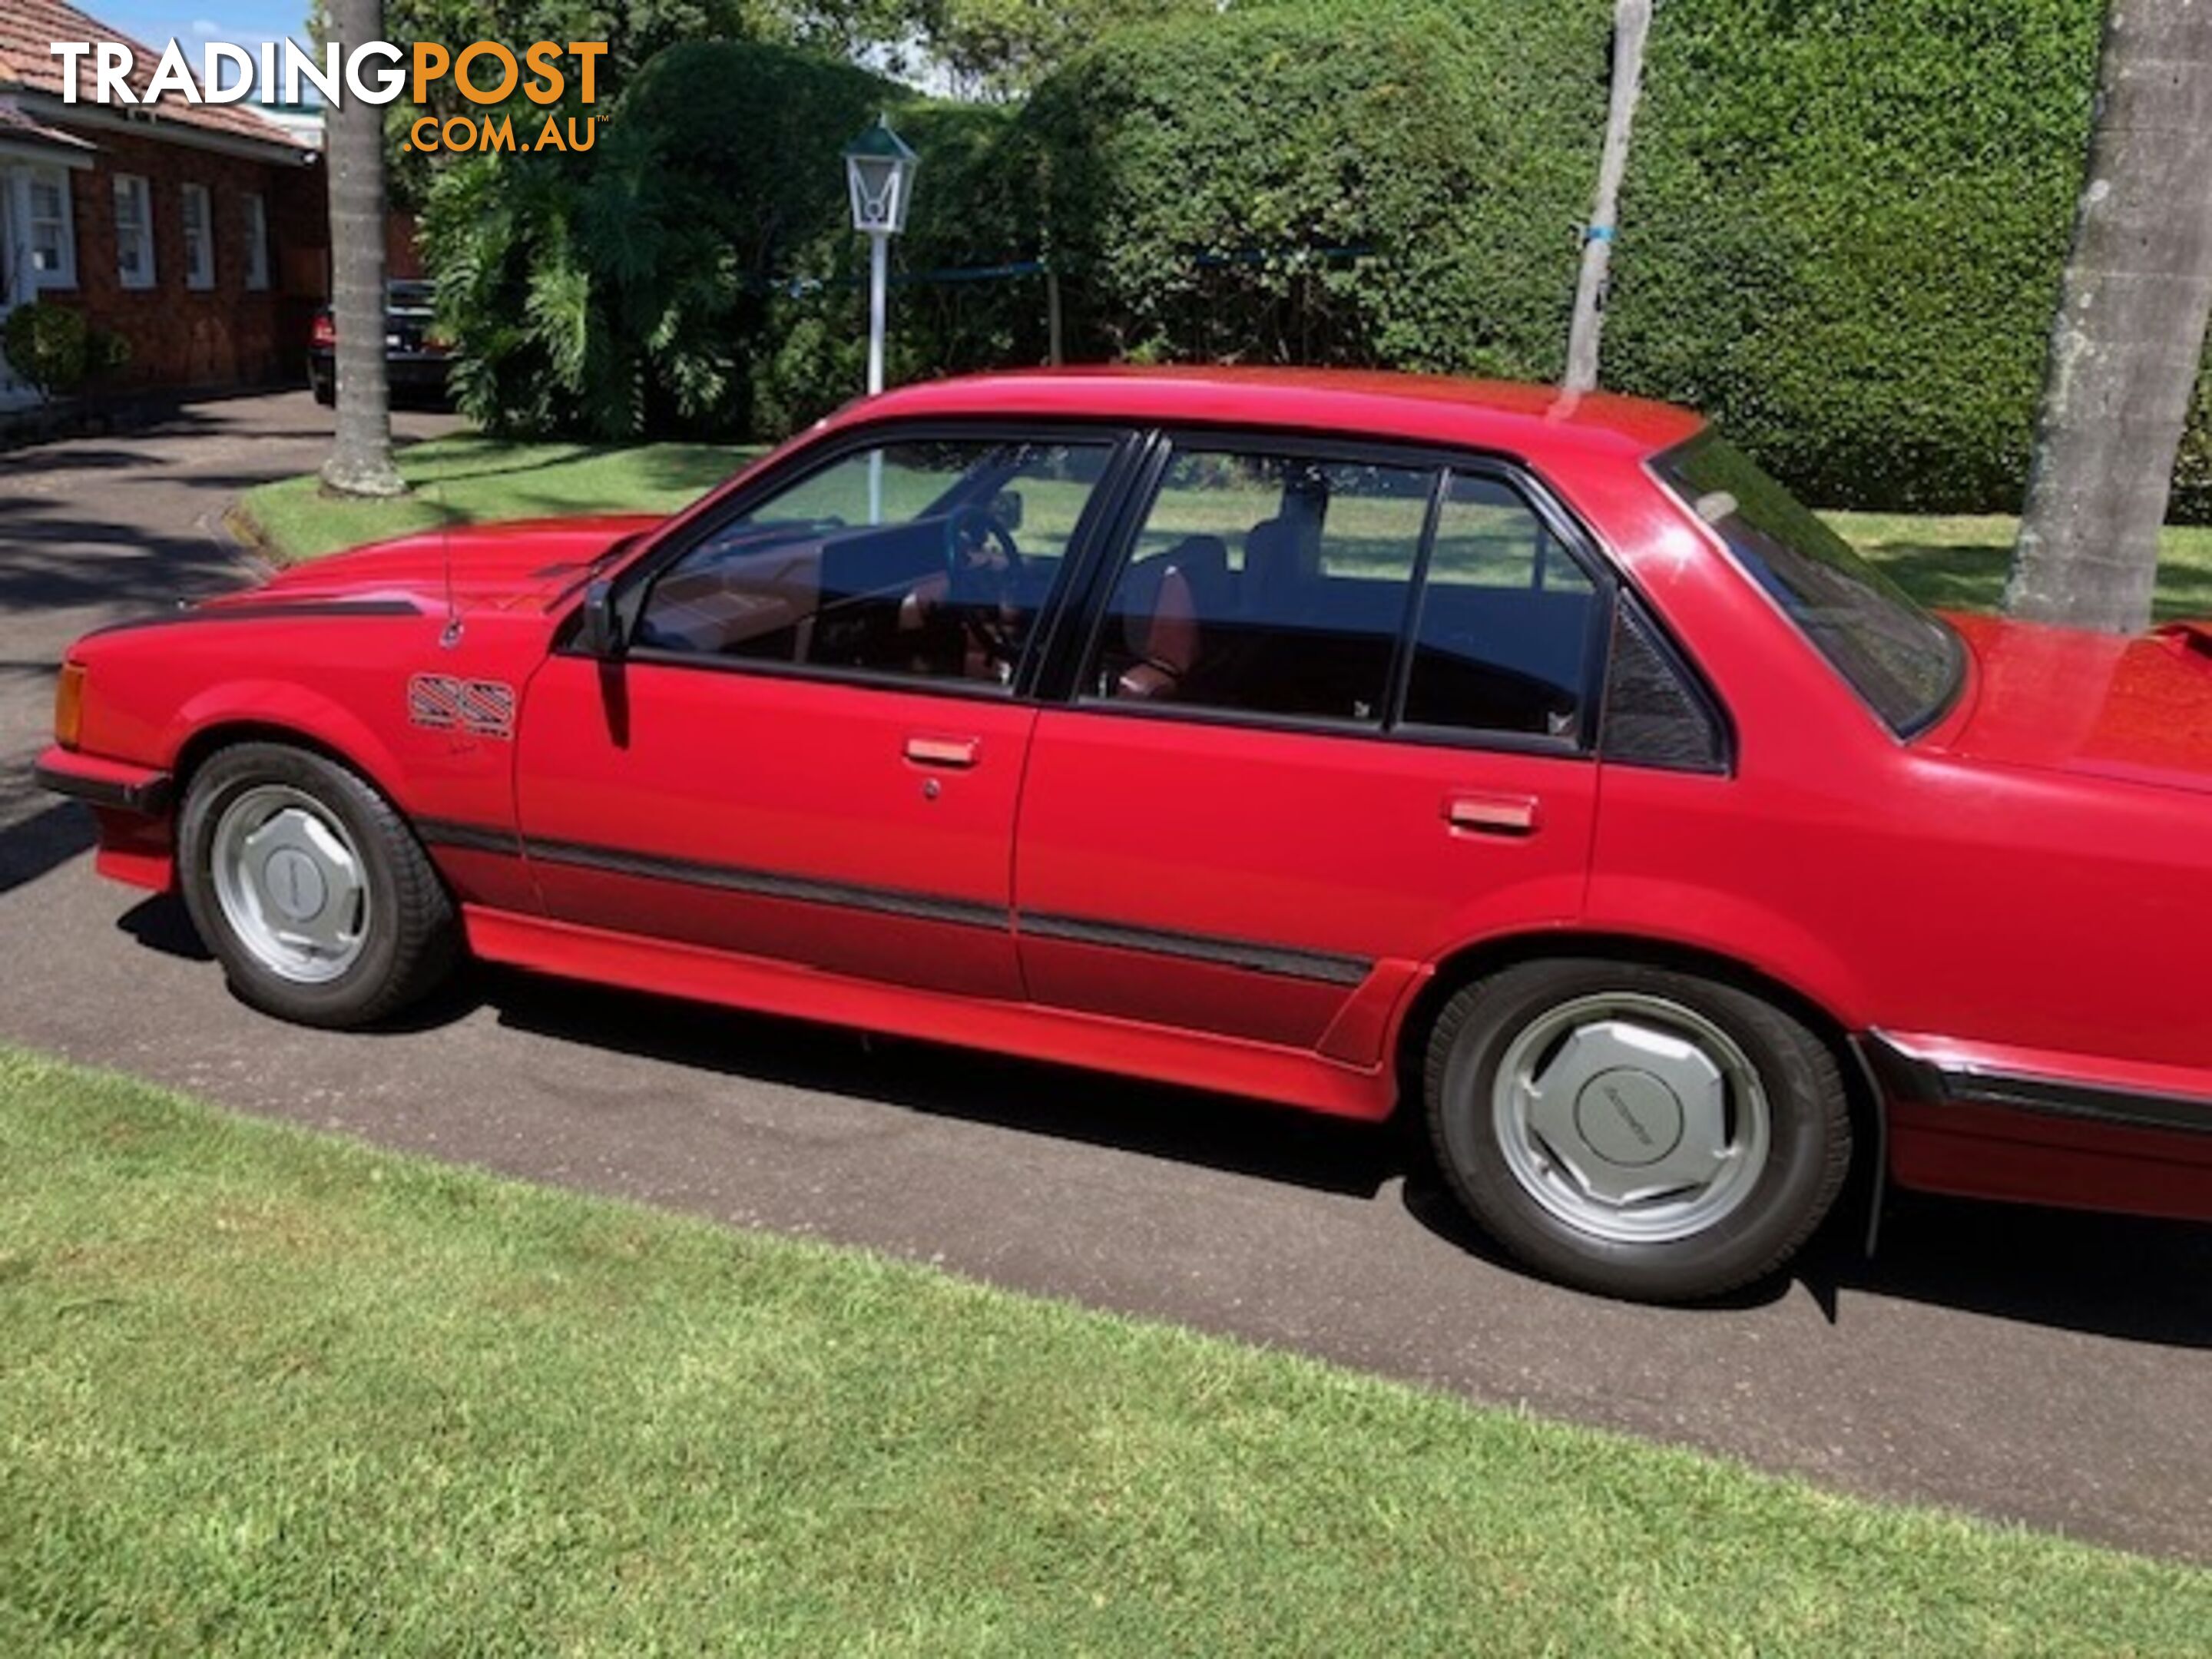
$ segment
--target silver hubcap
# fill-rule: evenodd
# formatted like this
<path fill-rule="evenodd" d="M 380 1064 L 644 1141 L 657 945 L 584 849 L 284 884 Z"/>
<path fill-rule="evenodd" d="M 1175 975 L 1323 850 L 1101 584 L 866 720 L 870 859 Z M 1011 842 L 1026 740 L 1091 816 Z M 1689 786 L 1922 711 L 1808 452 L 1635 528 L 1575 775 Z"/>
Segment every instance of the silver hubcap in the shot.
<path fill-rule="evenodd" d="M 1522 1030 L 1503 1055 L 1492 1094 L 1494 1127 L 1508 1167 L 1521 1187 L 1560 1221 L 1604 1240 L 1648 1243 L 1681 1239 L 1707 1229 L 1738 1208 L 1752 1191 L 1769 1155 L 1770 1115 L 1766 1095 L 1749 1060 L 1734 1040 L 1699 1013 L 1666 999 L 1632 992 L 1580 998 L 1547 1012 Z"/>
<path fill-rule="evenodd" d="M 211 838 L 211 864 L 216 894 L 230 931 L 259 962 L 288 981 L 306 985 L 328 982 L 346 972 L 361 953 L 370 921 L 370 900 L 363 862 L 349 835 L 332 813 L 310 795 L 285 785 L 261 785 L 246 790 L 222 811 Z"/>

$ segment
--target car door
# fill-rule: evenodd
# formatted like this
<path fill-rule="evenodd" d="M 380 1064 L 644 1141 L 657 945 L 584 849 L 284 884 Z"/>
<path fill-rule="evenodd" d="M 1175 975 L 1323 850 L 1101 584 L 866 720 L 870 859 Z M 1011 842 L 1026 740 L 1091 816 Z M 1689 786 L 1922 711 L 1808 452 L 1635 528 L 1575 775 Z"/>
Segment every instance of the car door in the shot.
<path fill-rule="evenodd" d="M 1000 998 L 1021 994 L 1010 927 L 1012 833 L 1035 706 L 1018 694 L 1035 621 L 1053 595 L 1117 450 L 1113 434 L 1045 436 L 936 428 L 863 434 L 795 459 L 792 471 L 738 499 L 620 595 L 632 637 L 616 661 L 556 651 L 528 687 L 518 752 L 519 827 L 548 913 L 560 921 L 932 989 Z"/>
<path fill-rule="evenodd" d="M 1493 929 L 1563 925 L 1578 914 L 1592 841 L 1597 780 L 1590 753 L 1609 595 L 1559 514 L 1501 468 L 1384 450 L 1192 435 L 1173 444 L 1097 590 L 1067 702 L 1042 713 L 1031 744 L 1016 868 L 1020 956 L 1030 995 L 1042 1003 L 1322 1052 L 1358 1064 L 1374 1064 L 1393 1009 L 1425 958 Z"/>

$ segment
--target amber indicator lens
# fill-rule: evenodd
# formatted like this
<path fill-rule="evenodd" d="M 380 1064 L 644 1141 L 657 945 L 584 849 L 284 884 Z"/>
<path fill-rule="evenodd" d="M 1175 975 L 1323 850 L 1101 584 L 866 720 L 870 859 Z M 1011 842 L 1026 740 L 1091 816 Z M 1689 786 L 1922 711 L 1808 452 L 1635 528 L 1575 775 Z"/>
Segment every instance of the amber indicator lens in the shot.
<path fill-rule="evenodd" d="M 85 667 L 79 663 L 65 663 L 61 669 L 56 692 L 54 727 L 57 742 L 64 748 L 73 749 L 78 746 L 81 732 Z"/>

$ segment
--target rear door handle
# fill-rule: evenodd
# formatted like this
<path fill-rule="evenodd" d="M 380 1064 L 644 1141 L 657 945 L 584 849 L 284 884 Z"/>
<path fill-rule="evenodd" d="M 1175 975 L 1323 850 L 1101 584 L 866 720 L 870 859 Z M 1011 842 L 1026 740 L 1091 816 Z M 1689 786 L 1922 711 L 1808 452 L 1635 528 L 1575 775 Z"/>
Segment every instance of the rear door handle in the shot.
<path fill-rule="evenodd" d="M 978 757 L 979 741 L 972 738 L 957 738 L 915 735 L 907 738 L 904 750 L 907 760 L 918 765 L 954 769 L 967 769 L 975 765 Z"/>
<path fill-rule="evenodd" d="M 1444 804 L 1444 817 L 1453 830 L 1512 837 L 1525 837 L 1534 835 L 1540 824 L 1540 800 L 1530 795 L 1467 793 L 1449 795 Z"/>

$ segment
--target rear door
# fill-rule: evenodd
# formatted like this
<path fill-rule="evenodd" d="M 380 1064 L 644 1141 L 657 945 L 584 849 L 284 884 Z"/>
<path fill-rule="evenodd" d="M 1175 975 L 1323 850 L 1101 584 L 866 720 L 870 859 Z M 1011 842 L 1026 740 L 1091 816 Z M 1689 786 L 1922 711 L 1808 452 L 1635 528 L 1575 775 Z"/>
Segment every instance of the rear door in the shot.
<path fill-rule="evenodd" d="M 1035 707 L 1018 692 L 1036 619 L 1053 595 L 1116 453 L 1115 436 L 933 429 L 879 434 L 795 460 L 793 472 L 741 500 L 650 578 L 635 599 L 632 648 L 617 663 L 556 652 L 528 687 L 518 756 L 520 827 L 549 913 L 566 921 L 933 989 L 1007 999 L 1022 994 L 1010 928 L 1012 834 Z"/>
<path fill-rule="evenodd" d="M 1596 693 L 1610 600 L 1562 516 L 1502 468 L 1385 450 L 1191 434 L 1174 443 L 1103 571 L 1076 641 L 1071 700 L 1039 715 L 1024 792 L 1016 874 L 1021 965 L 1037 1001 L 1376 1062 L 1391 1011 L 1422 960 L 1492 929 L 1564 924 L 1579 914 L 1595 822 Z"/>

